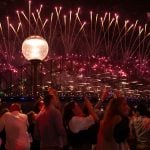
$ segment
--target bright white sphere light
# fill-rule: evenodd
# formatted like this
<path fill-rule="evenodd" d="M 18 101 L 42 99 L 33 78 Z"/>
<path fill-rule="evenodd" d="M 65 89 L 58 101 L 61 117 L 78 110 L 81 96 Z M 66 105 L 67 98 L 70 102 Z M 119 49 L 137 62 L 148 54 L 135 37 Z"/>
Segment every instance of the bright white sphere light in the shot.
<path fill-rule="evenodd" d="M 27 60 L 42 60 L 40 61 L 44 60 L 45 56 L 46 57 L 48 53 L 48 44 L 47 42 L 43 37 L 35 35 L 36 36 L 31 36 L 24 40 L 23 44 L 22 45 L 22 52 L 24 56 Z"/>

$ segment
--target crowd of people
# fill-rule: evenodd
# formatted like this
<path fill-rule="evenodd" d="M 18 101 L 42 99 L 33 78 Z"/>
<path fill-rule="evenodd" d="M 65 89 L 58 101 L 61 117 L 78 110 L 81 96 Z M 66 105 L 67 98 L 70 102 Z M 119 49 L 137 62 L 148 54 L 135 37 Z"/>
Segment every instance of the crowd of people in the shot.
<path fill-rule="evenodd" d="M 83 103 L 79 103 L 71 100 L 63 105 L 60 103 L 58 95 L 56 90 L 52 88 L 47 88 L 49 89 L 44 92 L 44 96 L 39 99 L 35 104 L 35 108 L 26 114 L 22 112 L 20 104 L 16 103 L 11 104 L 10 108 L 5 108 L 1 109 L 0 114 L 0 149 L 3 150 L 150 150 L 150 118 L 148 111 L 144 105 L 139 105 L 136 109 L 128 106 L 126 99 L 117 93 L 111 97 L 104 111 L 101 111 L 100 106 L 101 105 L 100 101 L 95 105 L 92 104 L 89 99 L 85 96 L 83 99 Z M 101 101 L 105 100 L 107 93 L 106 89 L 102 94 Z"/>

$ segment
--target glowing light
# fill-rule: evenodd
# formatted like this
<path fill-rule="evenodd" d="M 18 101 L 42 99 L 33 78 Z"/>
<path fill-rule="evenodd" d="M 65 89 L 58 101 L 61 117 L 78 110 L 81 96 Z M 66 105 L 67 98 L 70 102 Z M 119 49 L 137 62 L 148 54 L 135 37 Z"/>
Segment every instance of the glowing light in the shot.
<path fill-rule="evenodd" d="M 48 52 L 48 45 L 46 41 L 46 40 L 39 36 L 31 36 L 29 37 L 23 42 L 22 47 L 22 52 L 24 56 L 27 60 L 42 60 L 47 56 Z"/>
<path fill-rule="evenodd" d="M 110 84 L 112 81 L 117 83 L 119 78 L 122 81 L 128 82 L 128 77 L 135 80 L 139 79 L 138 76 L 144 80 L 149 78 L 150 74 L 150 62 L 149 58 L 150 50 L 150 39 L 149 24 L 145 24 L 145 26 L 141 27 L 137 19 L 134 24 L 130 24 L 130 21 L 121 19 L 119 15 L 108 12 L 102 14 L 98 14 L 93 11 L 89 11 L 89 17 L 86 18 L 81 16 L 80 8 L 77 8 L 75 12 L 71 10 L 65 15 L 64 14 L 61 7 L 57 6 L 50 14 L 47 18 L 43 16 L 43 5 L 33 11 L 31 6 L 31 2 L 29 2 L 29 10 L 20 11 L 16 10 L 17 20 L 13 24 L 8 15 L 6 18 L 6 23 L 0 22 L 0 37 L 1 41 L 0 50 L 1 59 L 0 64 L 1 69 L 0 72 L 10 71 L 13 75 L 15 72 L 14 82 L 20 80 L 20 70 L 17 64 L 26 65 L 26 62 L 18 51 L 20 49 L 22 41 L 27 37 L 31 35 L 40 35 L 46 39 L 51 50 L 51 54 L 45 61 L 45 65 L 41 71 L 41 74 L 46 75 L 48 80 L 52 78 L 50 75 L 53 71 L 60 72 L 57 74 L 53 72 L 53 78 L 59 83 L 65 87 L 68 86 L 68 80 L 73 80 L 77 84 L 80 82 L 85 82 L 90 83 L 91 90 L 95 90 L 95 83 L 96 85 L 94 76 L 100 74 L 97 80 L 101 81 L 101 84 Z M 34 48 L 29 59 L 38 59 L 40 55 L 40 50 L 35 47 Z M 72 78 L 61 75 L 62 71 L 64 71 L 71 75 L 73 74 Z M 23 67 L 23 74 L 25 77 L 25 70 L 29 70 L 25 67 Z M 93 77 L 90 79 L 85 76 Z M 31 42 L 35 46 L 35 42 Z M 103 77 L 107 75 L 107 79 Z M 84 91 L 87 87 L 83 87 Z M 42 44 L 39 41 L 38 44 Z"/>

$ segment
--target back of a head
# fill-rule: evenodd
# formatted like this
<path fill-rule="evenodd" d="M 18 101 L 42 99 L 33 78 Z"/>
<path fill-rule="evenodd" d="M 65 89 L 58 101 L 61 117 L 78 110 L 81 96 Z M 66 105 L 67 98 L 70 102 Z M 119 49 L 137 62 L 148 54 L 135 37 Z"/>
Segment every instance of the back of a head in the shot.
<path fill-rule="evenodd" d="M 124 97 L 119 97 L 115 98 L 112 98 L 109 102 L 106 108 L 106 110 L 104 116 L 105 118 L 109 118 L 110 116 L 110 118 L 116 115 L 120 115 L 120 108 L 121 104 L 125 101 Z"/>
<path fill-rule="evenodd" d="M 73 101 L 66 103 L 64 107 L 64 111 L 63 116 L 64 124 L 67 125 L 70 120 L 74 115 L 73 110 L 72 110 L 75 106 L 75 102 Z"/>
<path fill-rule="evenodd" d="M 138 105 L 136 111 L 142 116 L 148 116 L 148 114 L 147 107 L 143 104 L 142 103 Z"/>
<path fill-rule="evenodd" d="M 37 100 L 34 106 L 34 111 L 35 113 L 39 113 L 42 107 L 44 102 L 43 99 L 39 99 L 38 102 Z"/>
<path fill-rule="evenodd" d="M 49 106 L 51 103 L 53 96 L 49 94 L 50 93 L 46 90 L 45 92 L 44 90 L 44 103 L 45 107 Z"/>
<path fill-rule="evenodd" d="M 31 111 L 27 113 L 29 124 L 33 123 L 35 120 L 35 112 L 33 111 Z"/>
<path fill-rule="evenodd" d="M 11 112 L 16 111 L 21 111 L 21 105 L 18 103 L 13 103 L 12 105 L 11 103 L 10 110 Z"/>

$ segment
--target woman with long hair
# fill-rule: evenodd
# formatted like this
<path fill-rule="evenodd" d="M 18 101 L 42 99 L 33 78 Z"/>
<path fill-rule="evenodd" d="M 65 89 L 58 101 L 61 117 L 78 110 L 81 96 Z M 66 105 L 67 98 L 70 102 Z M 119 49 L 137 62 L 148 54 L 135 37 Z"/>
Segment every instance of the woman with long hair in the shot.
<path fill-rule="evenodd" d="M 104 114 L 104 117 L 102 121 L 100 121 L 100 127 L 98 135 L 97 148 L 97 150 L 128 150 L 129 148 L 126 141 L 127 138 L 129 133 L 129 121 L 127 116 L 128 116 L 129 111 L 129 107 L 124 97 L 118 97 L 116 98 L 112 98 L 108 104 Z"/>
<path fill-rule="evenodd" d="M 93 107 L 89 100 L 85 97 L 84 99 L 85 105 L 87 109 L 89 114 L 86 116 L 85 114 L 78 103 L 74 101 L 72 101 L 66 104 L 64 108 L 64 116 L 63 114 L 64 125 L 66 129 L 68 138 L 69 145 L 71 146 L 73 150 L 91 150 L 92 146 L 92 142 L 91 144 L 92 138 L 92 131 L 90 130 L 95 123 L 98 119 L 98 118 L 95 112 L 94 111 Z M 97 136 L 95 133 L 95 137 Z"/>

